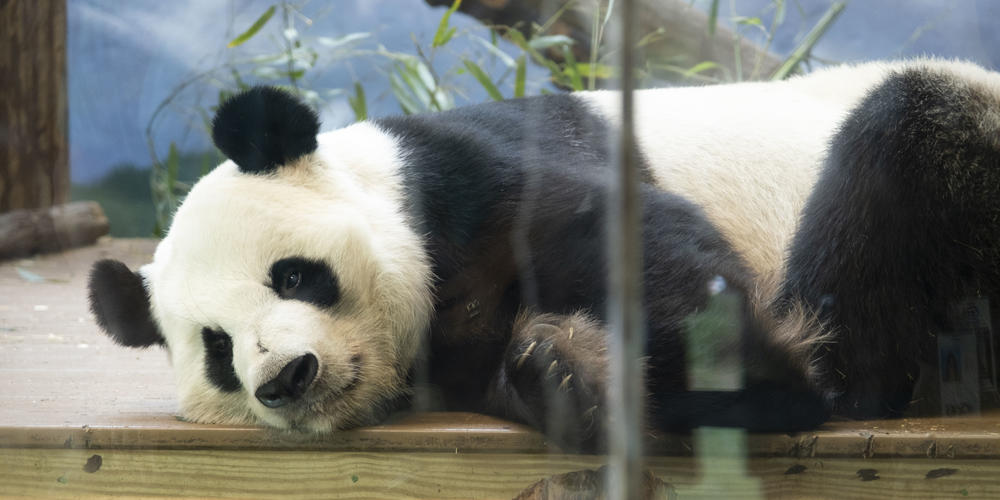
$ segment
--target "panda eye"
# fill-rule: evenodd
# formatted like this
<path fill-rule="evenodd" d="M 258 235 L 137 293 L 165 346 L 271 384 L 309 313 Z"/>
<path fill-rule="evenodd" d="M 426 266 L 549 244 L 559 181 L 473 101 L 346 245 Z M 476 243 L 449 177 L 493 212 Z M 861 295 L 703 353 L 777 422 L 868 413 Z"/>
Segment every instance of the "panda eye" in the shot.
<path fill-rule="evenodd" d="M 282 291 L 289 291 L 293 290 L 298 287 L 301 281 L 301 273 L 296 269 L 289 269 L 286 273 L 282 287 Z"/>

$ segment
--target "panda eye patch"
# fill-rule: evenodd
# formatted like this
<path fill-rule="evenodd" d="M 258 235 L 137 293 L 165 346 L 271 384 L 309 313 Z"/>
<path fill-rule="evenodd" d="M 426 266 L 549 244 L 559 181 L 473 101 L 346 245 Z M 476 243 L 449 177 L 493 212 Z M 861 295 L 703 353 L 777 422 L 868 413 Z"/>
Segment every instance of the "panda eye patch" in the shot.
<path fill-rule="evenodd" d="M 314 304 L 323 307 L 333 306 L 339 299 L 339 287 L 338 282 L 331 268 L 325 262 L 298 257 L 291 257 L 279 260 L 273 263 L 270 270 L 270 286 L 282 299 L 298 300 Z"/>
<path fill-rule="evenodd" d="M 208 380 L 219 389 L 226 392 L 234 392 L 240 389 L 241 385 L 233 366 L 233 349 L 231 337 L 223 331 L 219 331 L 204 327 L 201 333 L 205 352 L 205 369 Z"/>

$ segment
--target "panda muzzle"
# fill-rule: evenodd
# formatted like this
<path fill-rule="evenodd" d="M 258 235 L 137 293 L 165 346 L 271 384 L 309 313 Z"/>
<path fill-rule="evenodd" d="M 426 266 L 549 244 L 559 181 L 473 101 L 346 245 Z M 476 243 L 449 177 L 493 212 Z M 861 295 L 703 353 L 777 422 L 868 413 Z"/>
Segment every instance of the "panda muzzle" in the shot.
<path fill-rule="evenodd" d="M 293 360 L 283 367 L 276 377 L 257 388 L 254 395 L 263 405 L 269 408 L 280 408 L 299 399 L 307 390 L 316 376 L 318 369 L 318 359 L 312 354 L 308 353 Z"/>

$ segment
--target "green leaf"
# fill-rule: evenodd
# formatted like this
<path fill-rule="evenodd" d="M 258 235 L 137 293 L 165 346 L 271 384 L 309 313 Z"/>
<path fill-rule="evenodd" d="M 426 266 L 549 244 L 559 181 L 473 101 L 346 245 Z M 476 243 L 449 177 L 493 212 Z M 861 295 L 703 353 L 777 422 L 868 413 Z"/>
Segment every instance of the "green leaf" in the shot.
<path fill-rule="evenodd" d="M 516 69 L 514 91 L 514 97 L 517 98 L 525 96 L 526 66 L 526 56 L 522 54 L 522 55 L 518 57 L 516 64 Z"/>
<path fill-rule="evenodd" d="M 577 63 L 576 68 L 577 73 L 582 77 L 589 77 L 593 76 L 595 78 L 605 79 L 612 78 L 615 74 L 615 68 L 611 66 L 603 64 Z"/>
<path fill-rule="evenodd" d="M 641 48 L 658 41 L 666 37 L 666 32 L 661 26 L 654 31 L 647 34 L 640 39 L 636 44 L 636 48 Z"/>
<path fill-rule="evenodd" d="M 485 71 L 472 61 L 465 59 L 463 62 L 468 71 L 473 75 L 486 91 L 491 98 L 497 101 L 504 100 L 502 95 Z"/>
<path fill-rule="evenodd" d="M 167 188 L 168 196 L 172 197 L 174 188 L 177 181 L 179 166 L 179 154 L 175 142 L 171 142 L 166 163 L 167 172 L 167 180 L 166 184 Z"/>
<path fill-rule="evenodd" d="M 505 33 L 512 42 L 530 55 L 535 62 L 546 67 L 549 71 L 551 76 L 561 85 L 570 86 L 568 79 L 558 64 L 543 55 L 533 48 L 519 31 L 515 29 L 508 29 Z"/>
<path fill-rule="evenodd" d="M 235 68 L 231 68 L 231 74 L 237 86 L 241 90 L 245 90 L 249 88 L 249 87 Z"/>
<path fill-rule="evenodd" d="M 393 93 L 405 114 L 415 114 L 425 110 L 416 101 L 398 72 L 393 72 L 389 74 L 390 80 L 390 86 Z"/>
<path fill-rule="evenodd" d="M 354 84 L 354 95 L 347 98 L 355 116 L 356 121 L 362 121 L 367 119 L 366 99 L 363 87 L 361 83 L 356 81 Z"/>
<path fill-rule="evenodd" d="M 432 102 L 431 93 L 432 89 L 430 89 L 425 85 L 425 81 L 420 73 L 419 68 L 420 63 L 414 63 L 411 61 L 405 64 L 397 64 L 397 73 L 409 91 L 411 95 L 419 100 L 420 108 L 424 110 L 432 109 L 431 102 Z"/>
<path fill-rule="evenodd" d="M 305 73 L 305 69 L 300 69 L 302 70 L 298 70 L 287 72 L 281 72 L 282 75 L 287 77 L 294 81 L 301 79 Z"/>
<path fill-rule="evenodd" d="M 785 18 L 786 8 L 785 0 L 773 0 L 776 6 L 776 10 L 775 15 L 773 22 L 775 25 L 779 25 L 783 24 Z"/>
<path fill-rule="evenodd" d="M 709 11 L 708 26 L 708 30 L 711 35 L 715 35 L 718 20 L 719 0 L 713 0 L 710 7 Z"/>
<path fill-rule="evenodd" d="M 763 26 L 762 20 L 758 17 L 746 17 L 740 16 L 735 19 L 737 24 L 746 25 L 759 26 Z"/>
<path fill-rule="evenodd" d="M 570 45 L 574 43 L 574 40 L 564 35 L 551 35 L 547 36 L 533 37 L 528 44 L 533 50 L 540 51 L 553 47 L 563 45 Z"/>
<path fill-rule="evenodd" d="M 605 13 L 605 16 L 602 22 L 602 29 L 607 26 L 611 18 L 615 5 L 615 0 L 608 0 L 607 9 Z"/>
<path fill-rule="evenodd" d="M 793 52 L 771 76 L 771 80 L 781 80 L 786 78 L 793 73 L 798 66 L 809 54 L 814 46 L 825 33 L 846 7 L 846 2 L 840 1 L 831 5 L 814 27 L 808 32 L 800 43 Z"/>
<path fill-rule="evenodd" d="M 451 14 L 455 12 L 459 7 L 461 3 L 461 0 L 455 0 L 451 7 L 445 12 L 440 21 L 432 43 L 432 49 L 446 44 L 454 35 L 456 30 L 455 28 L 449 28 L 449 21 Z"/>
<path fill-rule="evenodd" d="M 240 45 L 244 43 L 254 36 L 271 18 L 274 14 L 276 10 L 276 6 L 272 5 L 246 30 L 227 44 L 227 48 L 232 48 Z"/>
<path fill-rule="evenodd" d="M 211 153 L 205 153 L 201 155 L 201 160 L 200 176 L 205 176 L 211 171 L 213 166 L 212 163 L 213 158 Z"/>
<path fill-rule="evenodd" d="M 316 39 L 318 43 L 328 48 L 337 48 L 369 37 L 372 35 L 367 32 L 360 32 L 356 33 L 353 33 L 336 38 L 324 37 L 319 37 Z"/>
<path fill-rule="evenodd" d="M 572 89 L 576 91 L 583 90 L 584 86 L 572 49 L 567 45 L 563 45 L 563 55 L 566 62 L 565 70 L 570 79 Z"/>
<path fill-rule="evenodd" d="M 717 63 L 712 61 L 704 61 L 693 66 L 687 70 L 682 74 L 683 77 L 688 78 L 708 70 L 718 68 L 721 66 Z"/>
<path fill-rule="evenodd" d="M 491 53 L 491 54 L 499 59 L 505 65 L 510 68 L 515 67 L 515 60 L 509 55 L 501 50 L 495 45 L 484 39 L 476 36 L 471 37 Z"/>

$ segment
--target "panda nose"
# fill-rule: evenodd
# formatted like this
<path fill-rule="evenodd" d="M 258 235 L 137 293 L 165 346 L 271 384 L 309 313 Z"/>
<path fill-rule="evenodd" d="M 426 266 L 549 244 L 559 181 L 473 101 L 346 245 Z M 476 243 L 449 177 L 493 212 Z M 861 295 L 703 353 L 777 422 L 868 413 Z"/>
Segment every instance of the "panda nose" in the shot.
<path fill-rule="evenodd" d="M 278 408 L 286 405 L 300 398 L 305 392 L 317 374 L 318 368 L 318 362 L 314 354 L 306 354 L 293 360 L 283 367 L 275 378 L 260 386 L 255 392 L 256 398 L 264 405 L 270 408 Z"/>

